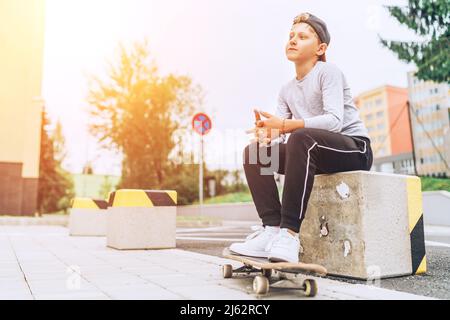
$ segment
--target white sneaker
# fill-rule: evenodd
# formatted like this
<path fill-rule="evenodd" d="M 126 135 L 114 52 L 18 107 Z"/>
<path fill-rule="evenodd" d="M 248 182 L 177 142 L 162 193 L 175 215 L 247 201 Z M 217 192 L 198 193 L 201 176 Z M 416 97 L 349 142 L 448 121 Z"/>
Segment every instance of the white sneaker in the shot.
<path fill-rule="evenodd" d="M 299 237 L 294 236 L 287 231 L 289 230 L 282 228 L 279 232 L 268 245 L 269 252 L 268 259 L 272 262 L 287 262 L 298 263 L 299 261 L 300 242 Z"/>
<path fill-rule="evenodd" d="M 251 229 L 257 231 L 247 237 L 245 243 L 233 243 L 229 249 L 234 253 L 246 256 L 267 258 L 269 253 L 268 245 L 272 240 L 279 232 L 279 227 L 274 227 L 266 226 L 265 228 L 261 226 L 256 226 Z"/>

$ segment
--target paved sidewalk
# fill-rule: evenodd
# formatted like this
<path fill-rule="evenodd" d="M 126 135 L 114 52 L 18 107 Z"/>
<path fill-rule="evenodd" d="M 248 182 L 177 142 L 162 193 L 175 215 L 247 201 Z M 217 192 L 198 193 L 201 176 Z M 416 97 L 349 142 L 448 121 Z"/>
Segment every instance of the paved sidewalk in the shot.
<path fill-rule="evenodd" d="M 252 293 L 252 277 L 242 277 L 230 279 L 222 279 L 221 265 L 231 262 L 225 259 L 176 249 L 151 251 L 119 251 L 107 248 L 105 238 L 81 237 L 69 237 L 66 228 L 55 226 L 0 226 L 0 299 L 226 299 L 241 300 L 264 299 L 305 299 L 299 291 L 274 291 L 263 297 L 258 297 Z M 424 297 L 363 285 L 355 285 L 327 279 L 317 278 L 320 294 L 314 299 L 423 299 Z"/>

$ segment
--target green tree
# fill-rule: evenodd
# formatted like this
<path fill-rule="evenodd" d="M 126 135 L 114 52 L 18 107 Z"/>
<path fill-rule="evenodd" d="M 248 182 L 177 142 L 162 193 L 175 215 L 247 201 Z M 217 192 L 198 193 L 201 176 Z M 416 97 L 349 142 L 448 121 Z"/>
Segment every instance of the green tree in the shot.
<path fill-rule="evenodd" d="M 409 0 L 407 6 L 386 6 L 389 12 L 399 23 L 404 25 L 413 31 L 424 40 L 417 43 L 413 41 L 409 42 L 387 40 L 380 37 L 381 44 L 397 54 L 400 60 L 407 62 L 414 62 L 418 69 L 416 76 L 422 80 L 429 80 L 437 82 L 449 82 L 450 66 L 450 53 L 449 49 L 450 29 L 450 2 L 447 0 Z"/>
<path fill-rule="evenodd" d="M 58 120 L 56 123 L 56 125 L 52 135 L 53 136 L 54 156 L 55 160 L 59 163 L 62 164 L 62 163 L 65 159 L 67 155 L 67 152 L 65 143 L 65 139 L 62 128 L 61 122 Z"/>
<path fill-rule="evenodd" d="M 233 179 L 233 182 L 230 189 L 230 192 L 241 192 L 248 191 L 248 186 L 243 180 L 241 176 L 241 170 L 237 169 L 236 170 L 232 170 L 230 173 Z"/>
<path fill-rule="evenodd" d="M 177 205 L 188 205 L 192 203 L 199 198 L 199 185 L 198 178 L 199 164 L 173 164 L 173 163 L 169 166 L 172 173 L 166 176 L 161 186 L 162 189 L 177 190 Z"/>
<path fill-rule="evenodd" d="M 44 213 L 52 213 L 60 211 L 67 211 L 70 206 L 70 201 L 74 196 L 74 189 L 73 182 L 69 173 L 62 169 L 61 164 L 65 157 L 55 157 L 55 145 L 64 150 L 64 143 L 61 139 L 62 136 L 57 136 L 63 131 L 57 132 L 56 136 L 48 134 L 50 122 L 44 109 L 42 113 L 41 138 L 40 165 L 39 170 L 38 205 L 38 211 L 41 216 Z"/>
<path fill-rule="evenodd" d="M 195 107 L 199 107 L 202 102 L 202 91 L 200 87 L 194 85 L 189 77 L 170 74 L 166 76 L 161 76 L 150 54 L 147 40 L 142 43 L 136 43 L 128 51 L 123 45 L 119 45 L 119 53 L 118 60 L 114 63 L 109 63 L 108 74 L 106 79 L 91 77 L 90 89 L 88 97 L 88 101 L 91 107 L 90 112 L 92 121 L 90 125 L 91 133 L 96 136 L 104 147 L 121 151 L 123 155 L 122 170 L 122 176 L 118 188 L 137 188 L 141 189 L 162 188 L 166 179 L 173 181 L 178 179 L 170 179 L 174 167 L 168 156 L 175 147 L 175 133 L 182 128 L 186 128 Z"/>

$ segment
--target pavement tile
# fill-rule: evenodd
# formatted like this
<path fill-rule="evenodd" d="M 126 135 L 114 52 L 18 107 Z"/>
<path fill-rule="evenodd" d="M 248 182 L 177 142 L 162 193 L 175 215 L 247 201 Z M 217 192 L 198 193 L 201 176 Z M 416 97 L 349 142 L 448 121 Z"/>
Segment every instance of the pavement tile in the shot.
<path fill-rule="evenodd" d="M 40 280 L 28 281 L 28 284 L 32 291 L 33 295 L 41 293 L 46 293 L 44 294 L 53 293 L 65 293 L 79 291 L 98 291 L 98 289 L 92 284 L 84 280 L 58 279 L 54 280 Z"/>
<path fill-rule="evenodd" d="M 0 293 L 4 292 L 8 292 L 11 290 L 28 290 L 28 286 L 27 283 L 23 277 L 21 278 L 16 278 L 4 279 L 0 279 Z"/>
<path fill-rule="evenodd" d="M 184 286 L 207 285 L 208 283 L 206 280 L 194 277 L 188 276 L 184 274 L 173 274 L 169 275 L 147 275 L 141 276 L 145 279 L 153 283 L 155 283 L 165 288 L 169 288 L 177 286 Z"/>
<path fill-rule="evenodd" d="M 236 300 L 253 300 L 256 298 L 240 290 L 236 290 L 228 288 L 218 285 L 206 285 L 200 286 L 196 285 L 194 286 L 188 286 L 170 287 L 171 291 L 182 295 L 190 300 L 195 300 L 199 299 L 204 300 L 227 300 L 231 299 Z"/>
<path fill-rule="evenodd" d="M 101 288 L 105 293 L 113 299 L 120 300 L 167 300 L 182 299 L 182 296 L 156 285 L 148 283 L 144 284 L 124 286 L 105 286 Z"/>
<path fill-rule="evenodd" d="M 85 278 L 89 281 L 89 282 L 96 286 L 101 287 L 105 285 L 111 285 L 118 286 L 122 285 L 125 286 L 135 284 L 139 284 L 143 282 L 143 279 L 137 276 L 125 274 L 112 274 L 112 275 L 90 276 Z"/>
<path fill-rule="evenodd" d="M 36 294 L 35 297 L 36 300 L 110 300 L 110 297 L 100 292 L 69 292 L 65 293 L 51 294 L 44 293 L 46 294 Z"/>
<path fill-rule="evenodd" d="M 6 293 L 4 292 L 0 292 L 0 300 L 32 300 L 34 299 L 32 295 L 28 292 L 23 292 L 19 291 L 21 292 L 10 292 Z"/>
<path fill-rule="evenodd" d="M 296 290 L 271 290 L 267 296 L 260 297 L 253 294 L 253 276 L 240 276 L 229 279 L 222 279 L 222 265 L 231 264 L 237 268 L 241 264 L 221 258 L 177 249 L 157 250 L 120 251 L 105 247 L 105 238 L 84 237 L 69 237 L 66 229 L 61 227 L 13 227 L 5 228 L 0 225 L 0 299 L 163 299 L 231 299 L 236 300 L 269 299 L 305 299 L 302 293 Z M 408 299 L 425 298 L 400 292 L 361 285 L 355 285 L 328 279 L 309 277 L 316 279 L 319 285 L 319 294 L 315 299 Z M 80 283 L 78 290 L 75 284 Z"/>

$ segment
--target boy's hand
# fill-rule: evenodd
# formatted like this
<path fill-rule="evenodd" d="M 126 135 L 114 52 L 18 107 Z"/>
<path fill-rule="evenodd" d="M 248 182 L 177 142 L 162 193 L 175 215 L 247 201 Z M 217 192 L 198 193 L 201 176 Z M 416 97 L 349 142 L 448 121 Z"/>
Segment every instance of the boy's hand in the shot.
<path fill-rule="evenodd" d="M 253 142 L 257 142 L 262 146 L 266 146 L 270 144 L 272 140 L 277 138 L 279 137 L 278 132 L 278 130 L 269 129 L 265 128 L 254 128 L 246 131 L 247 134 L 253 133 L 255 137 L 251 140 L 252 144 Z"/>
<path fill-rule="evenodd" d="M 282 128 L 283 123 L 283 119 L 280 118 L 269 113 L 263 111 L 259 111 L 260 114 L 264 116 L 268 120 L 261 120 L 257 121 L 256 126 L 258 127 L 262 127 L 281 130 Z"/>
<path fill-rule="evenodd" d="M 271 141 L 279 137 L 279 129 L 281 129 L 282 124 L 282 120 L 268 113 L 260 111 L 254 110 L 255 116 L 255 128 L 247 130 L 246 133 L 254 133 L 255 138 L 250 141 L 253 142 L 258 142 L 262 146 L 266 146 L 270 145 Z M 278 119 L 280 123 L 280 128 L 274 128 L 272 127 L 277 119 Z M 261 114 L 270 120 L 261 121 L 260 113 Z"/>

